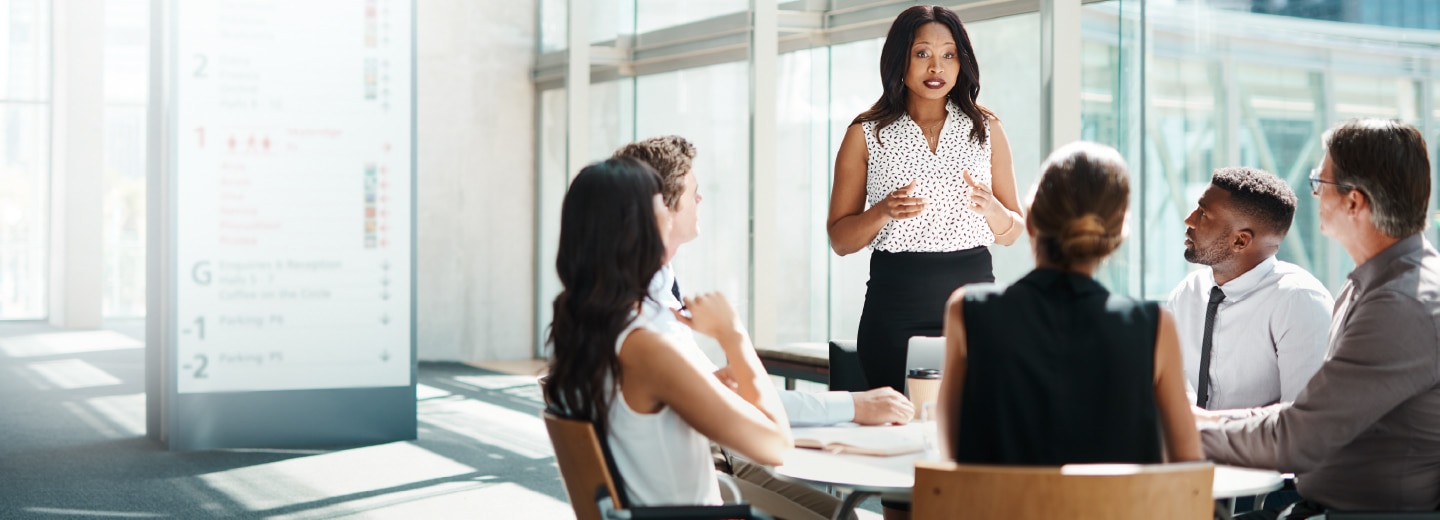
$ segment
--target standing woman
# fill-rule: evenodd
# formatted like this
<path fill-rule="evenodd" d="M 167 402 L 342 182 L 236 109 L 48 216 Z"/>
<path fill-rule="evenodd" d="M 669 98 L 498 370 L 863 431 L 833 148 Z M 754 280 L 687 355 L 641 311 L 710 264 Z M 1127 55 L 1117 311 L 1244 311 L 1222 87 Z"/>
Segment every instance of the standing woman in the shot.
<path fill-rule="evenodd" d="M 914 6 L 901 13 L 891 26 L 882 50 L 880 64 L 884 93 L 878 101 L 851 122 L 837 155 L 828 226 L 832 248 L 843 257 L 868 245 L 872 250 L 867 294 L 858 330 L 857 347 L 870 387 L 886 385 L 903 391 L 908 339 L 912 336 L 941 336 L 945 304 L 952 290 L 969 283 L 994 281 L 989 244 L 1012 245 L 1024 228 L 1016 191 L 1011 154 L 1002 126 L 995 114 L 976 102 L 980 89 L 978 65 L 969 37 L 955 12 L 940 6 Z"/>

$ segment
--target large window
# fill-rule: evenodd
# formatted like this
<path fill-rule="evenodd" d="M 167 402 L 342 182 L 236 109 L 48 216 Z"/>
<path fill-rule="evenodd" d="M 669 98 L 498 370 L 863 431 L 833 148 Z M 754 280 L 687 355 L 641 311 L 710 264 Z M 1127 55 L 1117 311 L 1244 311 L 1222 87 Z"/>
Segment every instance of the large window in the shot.
<path fill-rule="evenodd" d="M 1114 145 L 1128 158 L 1133 176 L 1129 238 L 1096 275 L 1115 292 L 1161 299 L 1194 267 L 1182 257 L 1183 223 L 1216 167 L 1238 165 L 1261 167 L 1287 179 L 1301 199 L 1296 221 L 1279 254 L 1337 289 L 1353 266 L 1341 249 L 1319 233 L 1315 207 L 1304 178 L 1321 157 L 1320 136 L 1327 127 L 1350 117 L 1396 117 L 1440 140 L 1440 5 L 1365 0 L 1298 2 L 1214 0 L 1115 0 L 1085 3 L 1081 9 L 1080 138 Z M 745 311 L 751 307 L 749 281 L 761 262 L 749 266 L 750 226 L 774 228 L 776 342 L 854 338 L 868 280 L 868 250 L 838 258 L 830 249 L 825 229 L 834 156 L 850 121 L 879 97 L 878 61 L 885 27 L 906 5 L 881 2 L 782 2 L 776 107 L 776 166 L 751 186 L 749 116 L 748 0 L 688 2 L 685 10 L 657 0 L 608 0 L 590 4 L 592 41 L 621 48 L 596 51 L 588 130 L 593 161 L 624 141 L 675 132 L 690 139 L 700 147 L 701 238 L 685 248 L 675 264 L 686 290 L 723 290 Z M 1035 2 L 1000 2 L 959 6 L 980 63 L 983 81 L 979 101 L 998 113 L 1009 137 L 1020 195 L 1027 194 L 1048 151 L 1040 149 L 1042 122 L 1041 18 Z M 564 96 L 553 68 L 537 67 L 537 84 L 542 85 L 541 222 L 543 233 L 555 232 L 545 223 L 572 172 L 563 172 Z M 992 248 L 999 282 L 1016 280 L 1034 265 L 1027 241 Z M 564 0 L 541 0 L 542 53 L 564 50 Z M 751 222 L 750 189 L 778 189 L 774 222 Z M 548 271 L 554 254 L 543 244 L 539 264 Z M 544 282 L 539 299 L 553 298 L 553 283 Z M 613 59 L 628 54 L 634 60 L 615 67 Z"/>
<path fill-rule="evenodd" d="M 1299 196 L 1299 211 L 1278 256 L 1312 272 L 1335 292 L 1354 265 L 1334 241 L 1319 234 L 1317 207 L 1307 188 L 1306 175 L 1322 159 L 1322 132 L 1342 120 L 1360 117 L 1396 118 L 1416 126 L 1436 137 L 1436 77 L 1440 75 L 1440 20 L 1436 6 L 1405 3 L 1416 11 L 1401 17 L 1402 3 L 1353 1 L 1352 9 L 1339 9 L 1339 2 L 1309 2 L 1311 8 L 1277 9 L 1269 2 L 1194 1 L 1181 3 L 1139 0 L 1092 3 L 1084 8 L 1085 61 L 1082 98 L 1085 137 L 1117 145 L 1127 154 L 1140 187 L 1133 222 L 1139 230 L 1129 247 L 1141 249 L 1138 268 L 1143 285 L 1130 292 L 1149 298 L 1163 298 L 1192 267 L 1181 256 L 1185 219 L 1216 167 L 1247 166 L 1262 168 L 1286 179 Z M 1134 87 L 1134 70 L 1143 70 L 1142 92 Z M 1143 65 L 1135 56 L 1143 43 Z M 1143 23 L 1146 41 L 1135 28 Z"/>
<path fill-rule="evenodd" d="M 148 0 L 106 0 L 105 86 L 105 140 L 103 210 L 103 315 L 107 317 L 139 317 L 145 315 L 145 189 L 146 112 L 148 65 Z"/>
<path fill-rule="evenodd" d="M 778 342 L 801 342 L 828 337 L 829 266 L 829 247 L 825 230 L 830 179 L 829 101 L 830 53 L 825 47 L 786 53 L 778 61 L 779 81 L 777 96 L 777 162 L 776 166 L 778 191 L 774 226 L 778 240 L 776 268 L 777 338 Z"/>
<path fill-rule="evenodd" d="M 51 42 L 50 2 L 39 0 L 17 0 L 6 3 L 0 11 L 0 27 L 5 35 L 0 41 L 0 102 L 0 319 L 44 319 L 47 315 L 47 291 L 49 220 L 49 197 L 51 90 Z"/>
<path fill-rule="evenodd" d="M 639 77 L 635 89 L 635 134 L 637 138 L 674 134 L 683 136 L 697 145 L 698 151 L 693 167 L 699 181 L 698 190 L 704 201 L 699 206 L 700 237 L 682 247 L 673 263 L 682 288 L 687 294 L 703 291 L 723 291 L 742 317 L 747 315 L 749 307 L 749 230 L 750 223 L 749 140 L 749 85 L 746 63 L 733 62 L 724 64 Z M 703 344 L 714 357 L 719 356 L 718 345 Z"/>
<path fill-rule="evenodd" d="M 589 94 L 588 160 L 601 159 L 623 142 L 664 134 L 681 134 L 699 147 L 696 169 L 704 202 L 700 207 L 701 238 L 683 248 L 674 265 L 686 291 L 719 290 L 726 293 L 744 316 L 751 306 L 750 226 L 772 226 L 775 232 L 775 261 L 755 260 L 774 266 L 777 342 L 822 341 L 855 336 L 868 278 L 868 250 L 842 258 L 831 252 L 825 226 L 834 158 L 849 121 L 876 101 L 881 91 L 877 69 L 883 37 L 847 38 L 845 43 L 794 48 L 787 29 L 781 30 L 782 52 L 777 62 L 776 109 L 776 166 L 762 185 L 777 187 L 775 222 L 752 222 L 749 67 L 733 30 L 726 29 L 750 4 L 744 0 L 722 0 L 688 3 L 686 10 L 650 0 L 609 0 L 590 4 L 592 40 L 603 46 L 610 37 L 639 45 L 633 70 L 622 67 L 619 80 L 609 80 L 611 72 L 599 72 Z M 981 101 L 1001 115 L 1009 135 L 1022 189 L 1034 178 L 1039 160 L 1039 65 L 1039 14 L 1032 13 L 967 23 L 987 77 Z M 551 84 L 540 92 L 540 245 L 539 322 L 549 323 L 549 304 L 559 289 L 552 275 L 559 201 L 574 172 L 565 172 L 564 90 Z M 541 53 L 564 51 L 565 1 L 541 0 Z M 998 273 L 1004 279 L 1018 278 L 1032 262 L 1024 243 L 996 250 Z M 678 54 L 655 54 L 654 41 L 677 41 Z M 904 5 L 880 15 L 884 26 Z M 676 25 L 696 34 L 676 36 Z M 782 3 L 782 9 L 801 8 L 800 4 Z"/>

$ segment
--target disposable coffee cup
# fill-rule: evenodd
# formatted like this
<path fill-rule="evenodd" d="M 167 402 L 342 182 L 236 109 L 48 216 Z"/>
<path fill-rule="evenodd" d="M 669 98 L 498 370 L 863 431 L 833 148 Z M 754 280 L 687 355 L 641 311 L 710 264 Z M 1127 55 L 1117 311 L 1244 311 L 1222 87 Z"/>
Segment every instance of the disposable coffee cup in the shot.
<path fill-rule="evenodd" d="M 907 371 L 907 394 L 914 407 L 915 419 L 919 419 L 926 403 L 932 403 L 936 401 L 939 391 L 941 379 L 941 371 L 937 369 L 923 368 L 917 368 Z"/>

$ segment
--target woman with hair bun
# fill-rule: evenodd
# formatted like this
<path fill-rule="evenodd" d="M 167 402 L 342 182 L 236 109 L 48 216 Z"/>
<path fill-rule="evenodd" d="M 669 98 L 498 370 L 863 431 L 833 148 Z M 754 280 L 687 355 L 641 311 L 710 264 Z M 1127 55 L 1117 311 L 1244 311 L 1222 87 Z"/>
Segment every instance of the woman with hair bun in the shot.
<path fill-rule="evenodd" d="M 937 406 L 942 455 L 957 462 L 1020 465 L 1061 465 L 1069 463 L 1149 463 L 1202 460 L 1198 434 L 1185 392 L 1182 362 L 1173 318 L 1156 304 L 1111 293 L 1092 277 L 1098 265 L 1124 241 L 1129 192 L 1127 167 L 1116 150 L 1099 144 L 1079 142 L 1062 147 L 1049 156 L 1031 196 L 1026 222 L 1037 267 L 1011 286 L 973 285 L 954 291 L 946 308 L 946 367 Z"/>

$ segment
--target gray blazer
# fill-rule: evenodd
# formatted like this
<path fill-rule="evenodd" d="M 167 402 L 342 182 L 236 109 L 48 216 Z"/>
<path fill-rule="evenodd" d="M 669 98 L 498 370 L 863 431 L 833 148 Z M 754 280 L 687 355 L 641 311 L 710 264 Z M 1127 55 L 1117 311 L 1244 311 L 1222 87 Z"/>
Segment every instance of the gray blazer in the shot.
<path fill-rule="evenodd" d="M 1202 444 L 1208 457 L 1218 462 L 1297 473 L 1297 490 L 1306 498 L 1331 508 L 1345 510 L 1435 510 L 1440 504 L 1440 254 L 1418 234 L 1401 240 L 1355 269 L 1335 302 L 1327 359 L 1294 402 L 1247 410 L 1234 419 L 1200 425 Z"/>

